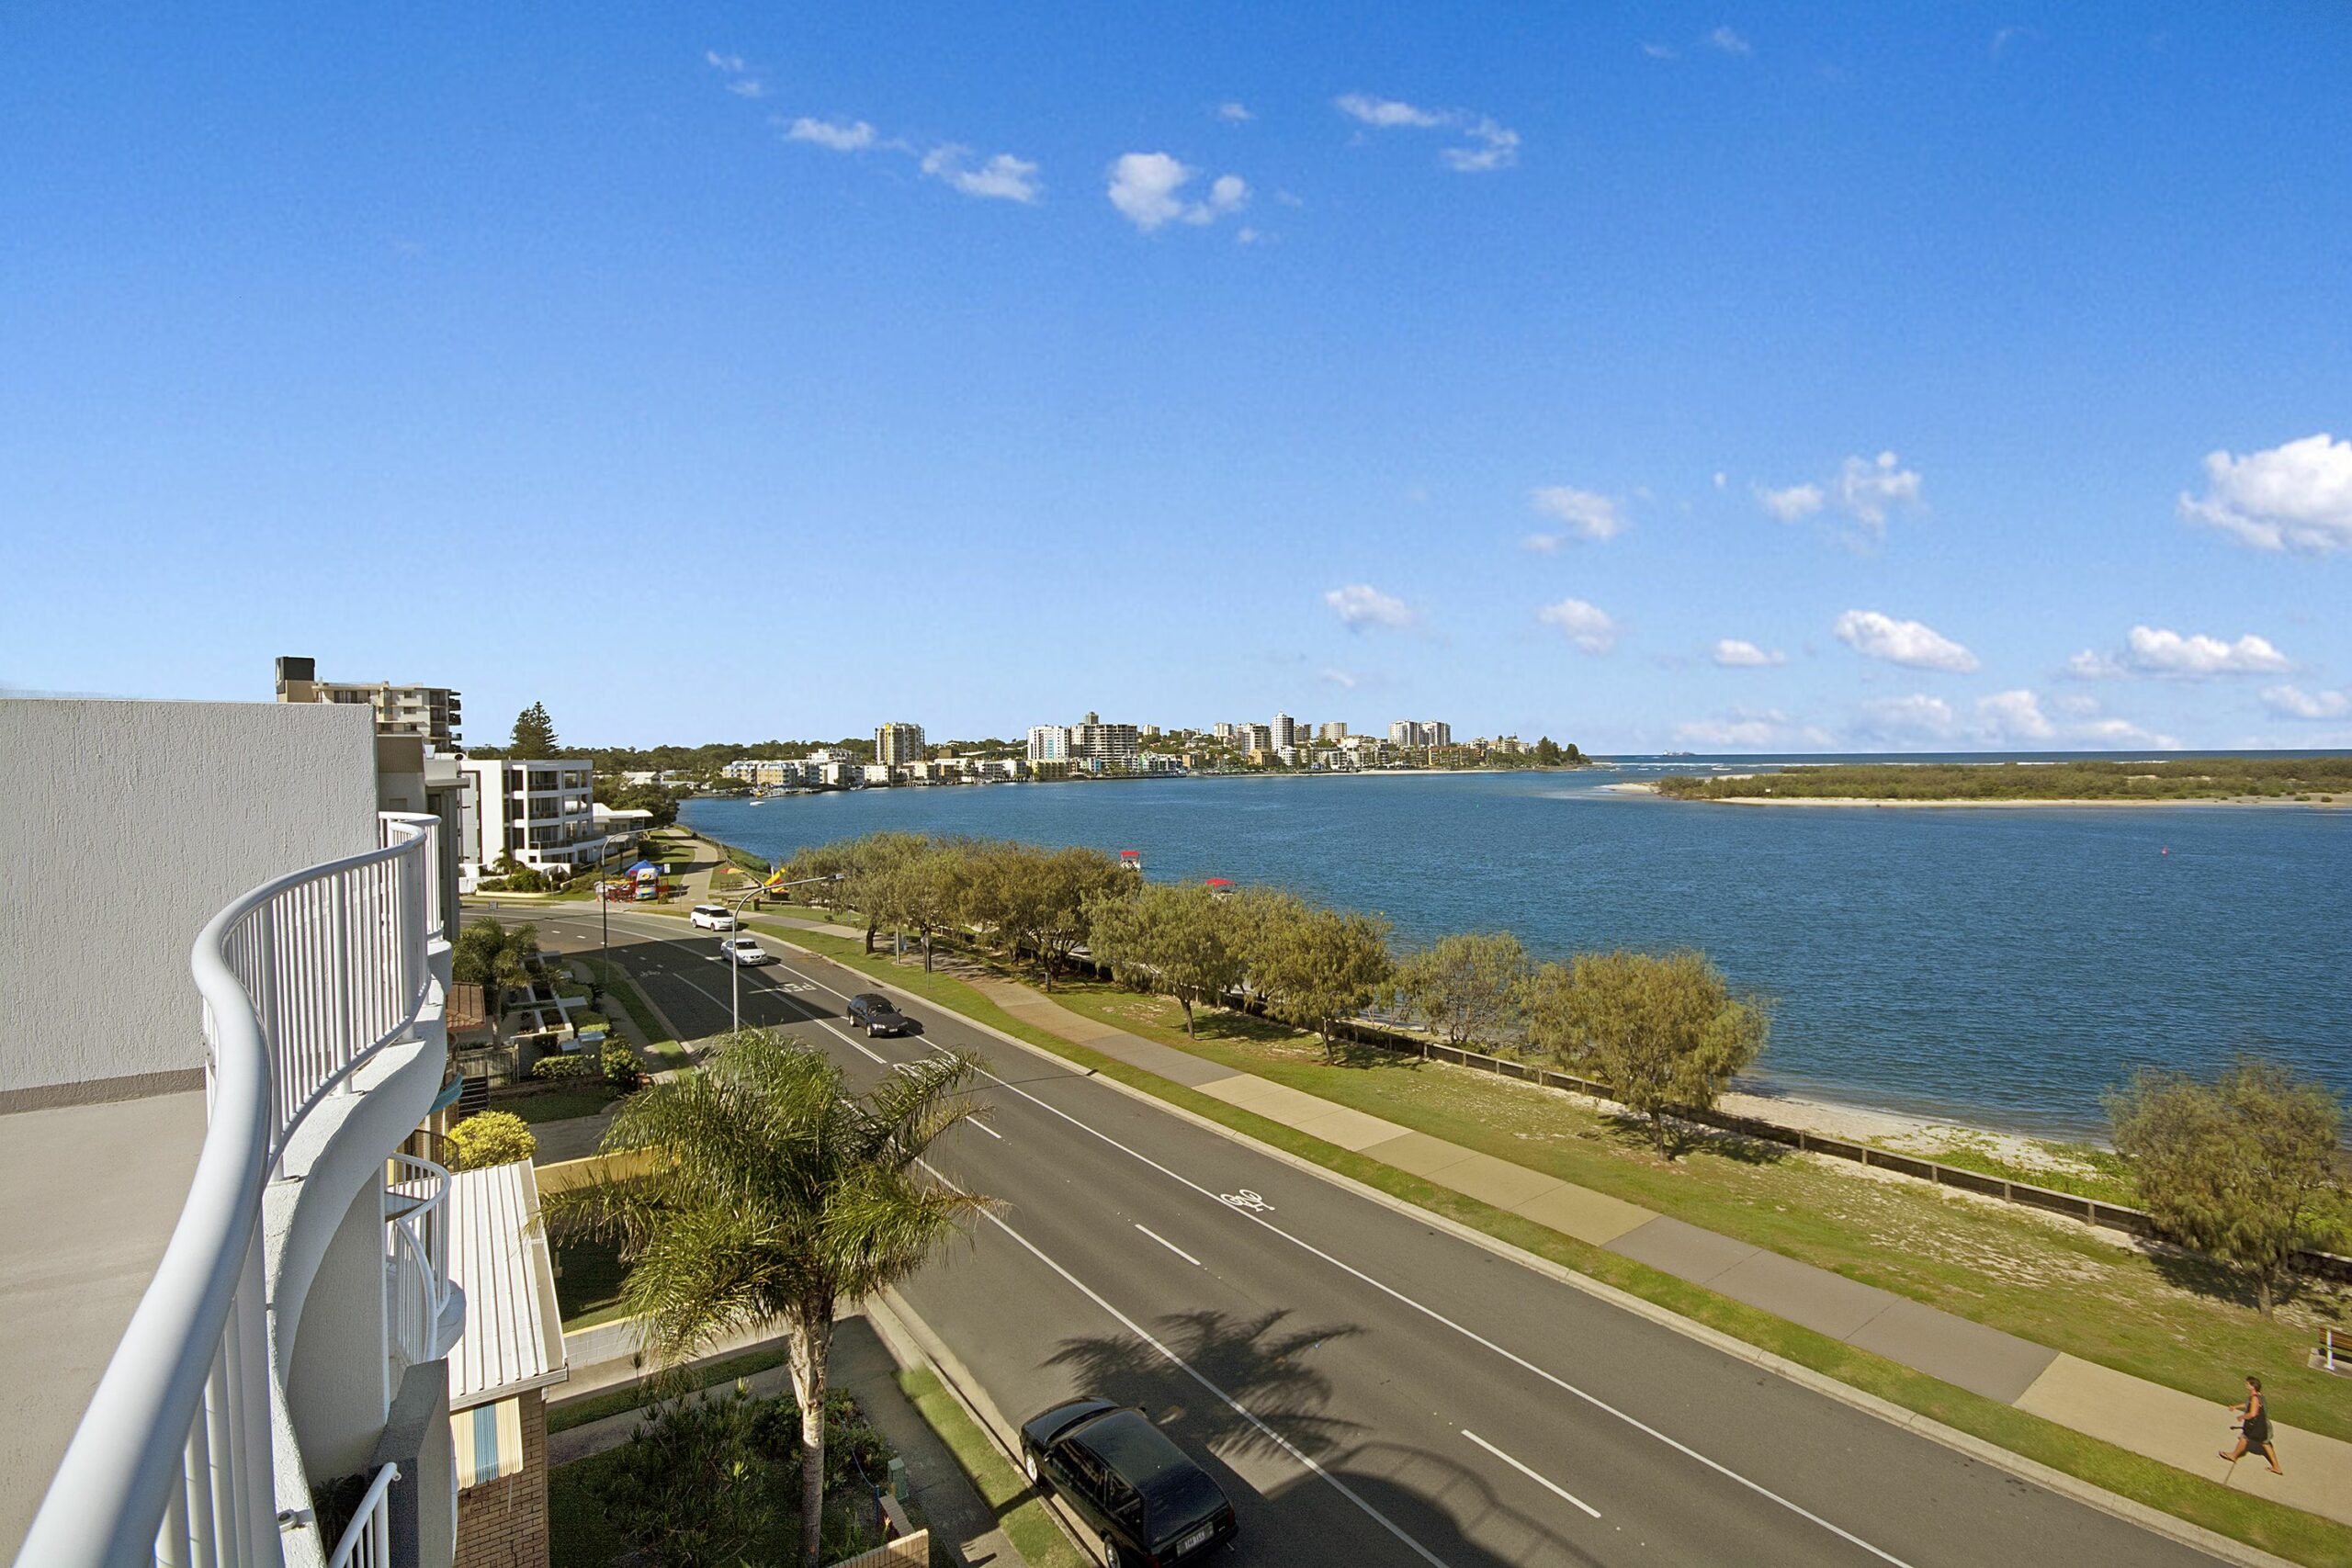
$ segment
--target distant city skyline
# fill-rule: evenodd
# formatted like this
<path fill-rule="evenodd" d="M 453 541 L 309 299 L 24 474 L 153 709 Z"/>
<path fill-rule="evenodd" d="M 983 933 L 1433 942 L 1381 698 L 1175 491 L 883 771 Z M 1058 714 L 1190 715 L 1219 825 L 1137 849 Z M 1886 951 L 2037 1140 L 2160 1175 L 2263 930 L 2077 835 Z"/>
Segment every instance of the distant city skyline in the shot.
<path fill-rule="evenodd" d="M 881 714 L 916 714 L 938 734 L 1012 736 L 1091 705 L 1149 723 L 1292 711 L 1381 730 L 1396 716 L 1443 712 L 1459 734 L 1549 734 L 1601 752 L 2352 746 L 2352 181 L 2329 177 L 2352 139 L 2352 11 L 2341 6 L 1893 7 L 1851 1 L 1792 9 L 1272 11 L 1212 3 L 1183 20 L 1068 6 L 1017 28 L 977 11 L 598 12 L 550 36 L 524 12 L 110 16 L 53 7 L 10 19 L 0 97 L 17 105 L 0 207 L 10 246 L 0 331 L 0 572 L 21 589 L 0 632 L 0 687 L 267 701 L 271 658 L 300 648 L 338 678 L 462 687 L 477 741 L 537 699 L 581 742 L 870 731 Z"/>

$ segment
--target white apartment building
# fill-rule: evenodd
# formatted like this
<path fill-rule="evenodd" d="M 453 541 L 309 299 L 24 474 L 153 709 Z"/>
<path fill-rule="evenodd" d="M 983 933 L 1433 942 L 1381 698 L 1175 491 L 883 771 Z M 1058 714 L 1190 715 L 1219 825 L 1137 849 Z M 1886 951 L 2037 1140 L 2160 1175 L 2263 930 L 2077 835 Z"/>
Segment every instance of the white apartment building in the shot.
<path fill-rule="evenodd" d="M 925 758 L 924 732 L 922 726 L 909 723 L 887 723 L 877 727 L 875 732 L 874 761 L 888 767 L 920 761 Z"/>
<path fill-rule="evenodd" d="M 314 658 L 285 656 L 276 660 L 276 697 L 282 704 L 330 703 L 368 706 L 374 713 L 379 734 L 418 737 L 436 750 L 454 751 L 459 748 L 462 719 L 460 694 L 453 689 L 422 685 L 399 685 L 388 682 L 326 682 L 317 679 Z"/>
<path fill-rule="evenodd" d="M 1072 755 L 1073 738 L 1070 727 L 1048 725 L 1030 728 L 1027 739 L 1026 760 L 1032 762 L 1044 761 L 1067 761 Z"/>
<path fill-rule="evenodd" d="M 1237 739 L 1238 728 L 1236 724 L 1228 722 L 1220 722 L 1213 725 L 1211 734 L 1216 740 L 1231 743 Z"/>
<path fill-rule="evenodd" d="M 1277 712 L 1268 728 L 1271 748 L 1276 750 L 1293 748 L 1301 743 L 1300 724 L 1285 713 Z"/>
<path fill-rule="evenodd" d="M 1102 763 L 1109 770 L 1132 770 L 1136 764 L 1140 750 L 1139 728 L 1131 724 L 1105 724 L 1096 713 L 1089 712 L 1070 731 L 1070 749 L 1074 757 Z"/>
<path fill-rule="evenodd" d="M 1450 724 L 1435 721 L 1399 720 L 1392 723 L 1389 728 L 1389 740 L 1392 745 L 1406 748 L 1444 747 L 1452 744 Z"/>
<path fill-rule="evenodd" d="M 530 868 L 594 866 L 605 848 L 593 817 L 593 764 L 585 758 L 533 760 L 466 758 L 459 766 L 473 778 L 472 818 L 461 828 L 461 860 L 474 877 L 506 857 Z"/>
<path fill-rule="evenodd" d="M 423 1152 L 448 1082 L 444 1004 L 451 973 L 432 816 L 379 813 L 373 716 L 359 705 L 0 700 L 0 790 L 44 831 L 22 840 L 0 901 L 0 1334 L 20 1352 L 0 1359 L 0 1406 L 9 1410 L 9 1464 L 0 1468 L 0 1553 L 26 1565 L 212 1562 L 243 1568 L 478 1568 L 545 1562 L 546 1466 L 527 1454 L 544 1388 L 566 1374 L 530 1166 L 453 1175 Z M 91 880 L 141 888 L 135 900 L 58 899 L 35 894 Z M 537 1515 L 536 1557 L 527 1529 L 468 1533 L 493 1502 L 503 1527 Z"/>

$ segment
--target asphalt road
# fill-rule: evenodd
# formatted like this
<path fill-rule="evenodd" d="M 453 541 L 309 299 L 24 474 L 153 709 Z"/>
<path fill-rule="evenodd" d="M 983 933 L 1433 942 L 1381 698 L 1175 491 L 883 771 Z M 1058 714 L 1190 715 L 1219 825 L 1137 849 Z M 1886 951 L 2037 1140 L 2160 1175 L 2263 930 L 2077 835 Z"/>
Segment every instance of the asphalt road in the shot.
<path fill-rule="evenodd" d="M 1224 1563 L 1258 1565 L 1869 1564 L 2060 1563 L 2155 1568 L 2215 1560 L 1793 1384 L 915 1002 L 922 1036 L 868 1041 L 841 1016 L 846 994 L 871 983 L 829 962 L 782 953 L 785 963 L 742 973 L 743 1021 L 785 1029 L 833 1055 L 859 1086 L 935 1046 L 975 1050 L 990 1060 L 977 1122 L 943 1140 L 933 1161 L 945 1179 L 1005 1201 L 997 1213 L 902 1292 L 1013 1421 L 1080 1393 L 1140 1405 L 1212 1471 L 1237 1506 L 1242 1534 Z M 729 975 L 711 936 L 671 919 L 616 917 L 612 952 L 673 1023 L 694 1038 L 729 1027 Z M 593 914 L 538 919 L 549 946 L 594 948 L 598 923 Z"/>

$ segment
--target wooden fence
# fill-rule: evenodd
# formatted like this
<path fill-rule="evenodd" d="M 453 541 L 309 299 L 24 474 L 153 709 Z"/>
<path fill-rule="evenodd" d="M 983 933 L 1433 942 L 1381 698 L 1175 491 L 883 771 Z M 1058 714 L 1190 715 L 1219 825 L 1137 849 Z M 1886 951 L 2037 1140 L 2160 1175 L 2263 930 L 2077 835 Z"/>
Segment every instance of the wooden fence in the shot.
<path fill-rule="evenodd" d="M 928 1568 L 930 1561 L 929 1535 L 926 1529 L 898 1537 L 878 1547 L 834 1564 L 832 1568 Z"/>

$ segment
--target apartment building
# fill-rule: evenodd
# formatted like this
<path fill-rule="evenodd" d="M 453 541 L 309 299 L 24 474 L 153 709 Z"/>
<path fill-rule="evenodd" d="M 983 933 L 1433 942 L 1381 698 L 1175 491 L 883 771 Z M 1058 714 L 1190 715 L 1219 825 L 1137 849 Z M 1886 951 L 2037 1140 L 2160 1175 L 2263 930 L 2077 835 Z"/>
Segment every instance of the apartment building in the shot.
<path fill-rule="evenodd" d="M 1334 721 L 1320 724 L 1317 727 L 1316 739 L 1317 742 L 1335 744 L 1346 738 L 1349 733 L 1345 722 Z"/>
<path fill-rule="evenodd" d="M 1301 725 L 1285 713 L 1277 712 L 1268 728 L 1271 748 L 1278 751 L 1294 748 L 1302 743 Z"/>
<path fill-rule="evenodd" d="M 1404 748 L 1421 749 L 1452 745 L 1450 724 L 1437 721 L 1398 720 L 1389 726 L 1389 740 L 1392 745 Z"/>
<path fill-rule="evenodd" d="M 922 726 L 909 723 L 887 723 L 877 727 L 875 732 L 874 761 L 887 768 L 922 761 L 925 756 L 924 732 Z"/>
<path fill-rule="evenodd" d="M 1074 758 L 1098 761 L 1109 770 L 1134 769 L 1140 753 L 1139 728 L 1131 724 L 1106 724 L 1094 712 L 1088 712 L 1078 725 L 1071 727 L 1071 748 Z"/>
<path fill-rule="evenodd" d="M 472 780 L 471 816 L 461 827 L 460 859 L 466 874 L 475 877 L 505 857 L 535 869 L 594 866 L 605 849 L 593 815 L 593 764 L 585 758 L 525 760 L 466 758 L 459 766 Z"/>
<path fill-rule="evenodd" d="M 416 737 L 441 752 L 460 750 L 462 715 L 459 692 L 435 686 L 322 681 L 317 678 L 313 658 L 285 656 L 276 660 L 276 701 L 290 704 L 323 703 L 363 705 L 372 709 L 379 734 Z"/>
<path fill-rule="evenodd" d="M 1271 754 L 1274 745 L 1272 728 L 1266 725 L 1244 724 L 1236 726 L 1231 744 L 1238 750 L 1261 755 Z"/>
<path fill-rule="evenodd" d="M 362 1561 L 379 1568 L 544 1568 L 545 1457 L 533 1475 L 520 1403 L 565 1373 L 529 1166 L 450 1176 L 420 1136 L 450 1090 L 444 1010 L 451 963 L 435 863 L 438 817 L 377 811 L 376 726 L 361 705 L 0 700 L 0 790 L 44 831 L 25 839 L 0 898 L 0 1336 L 27 1353 L 0 1359 L 10 1462 L 0 1468 L 0 1558 L 69 1568 L 150 1561 L 309 1568 Z M 495 1481 L 513 1513 L 537 1518 L 537 1555 L 469 1548 L 467 1488 Z M 56 899 L 50 892 L 91 882 L 140 888 L 134 899 Z M 492 1412 L 450 1416 L 461 1387 Z M 495 1181 L 497 1201 L 471 1201 L 466 1189 Z"/>
<path fill-rule="evenodd" d="M 1032 762 L 1047 761 L 1068 761 L 1072 755 L 1073 738 L 1070 727 L 1048 725 L 1030 728 L 1027 735 L 1026 760 Z"/>

